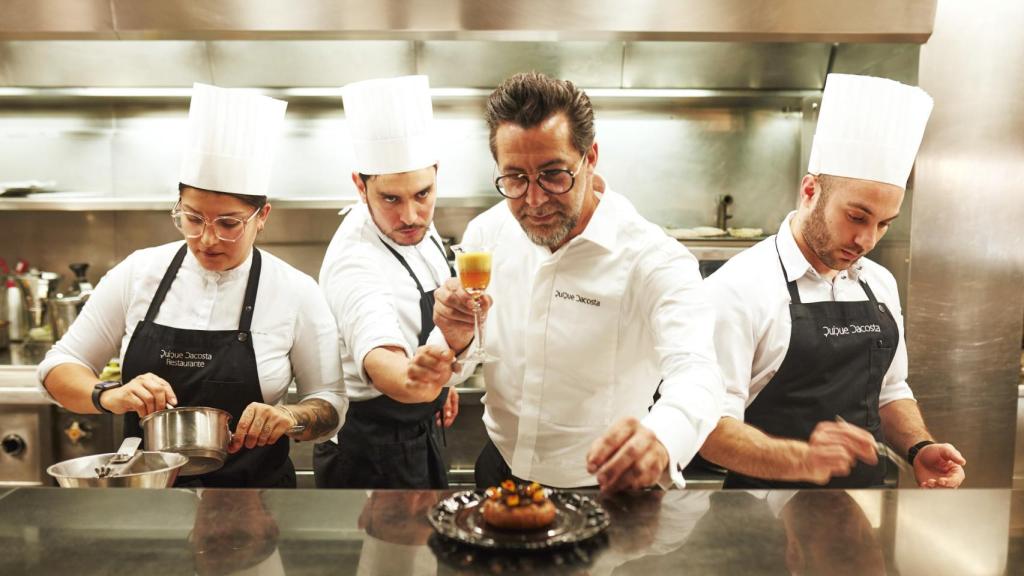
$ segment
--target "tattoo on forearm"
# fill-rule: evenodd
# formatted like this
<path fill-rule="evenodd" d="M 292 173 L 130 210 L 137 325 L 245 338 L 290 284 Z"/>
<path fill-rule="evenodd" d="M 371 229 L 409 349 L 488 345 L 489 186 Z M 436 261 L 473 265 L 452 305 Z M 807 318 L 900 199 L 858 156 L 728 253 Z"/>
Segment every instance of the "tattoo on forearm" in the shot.
<path fill-rule="evenodd" d="M 322 436 L 333 430 L 338 424 L 339 420 L 339 416 L 336 409 L 328 402 L 322 399 L 310 399 L 301 402 L 299 405 L 306 409 L 299 412 L 296 416 L 299 425 L 306 425 L 305 433 L 314 438 Z"/>

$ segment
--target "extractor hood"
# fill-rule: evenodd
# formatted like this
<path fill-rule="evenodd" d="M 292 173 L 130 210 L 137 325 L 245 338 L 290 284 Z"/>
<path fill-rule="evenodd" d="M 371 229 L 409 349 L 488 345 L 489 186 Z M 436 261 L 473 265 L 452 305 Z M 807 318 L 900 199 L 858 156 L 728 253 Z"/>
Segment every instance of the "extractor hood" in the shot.
<path fill-rule="evenodd" d="M 0 39 L 124 39 L 308 39 L 507 40 L 540 41 L 567 40 L 658 40 L 770 42 L 854 42 L 925 43 L 932 32 L 937 0 L 561 0 L 277 0 L 4 0 L 0 5 Z"/>

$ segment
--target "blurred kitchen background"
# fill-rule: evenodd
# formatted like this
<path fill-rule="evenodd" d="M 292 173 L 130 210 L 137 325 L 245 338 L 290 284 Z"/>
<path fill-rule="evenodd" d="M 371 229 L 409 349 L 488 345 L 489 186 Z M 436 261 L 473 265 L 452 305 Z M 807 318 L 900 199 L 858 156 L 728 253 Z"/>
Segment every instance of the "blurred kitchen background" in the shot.
<path fill-rule="evenodd" d="M 357 200 L 350 178 L 352 156 L 338 87 L 355 80 L 407 74 L 429 74 L 441 144 L 436 225 L 441 235 L 457 240 L 469 219 L 498 201 L 482 111 L 489 91 L 514 72 L 536 70 L 573 81 L 587 90 L 596 107 L 599 172 L 649 219 L 670 229 L 704 226 L 758 228 L 770 236 L 795 204 L 797 184 L 804 173 L 826 73 L 872 74 L 923 86 L 937 103 L 899 220 L 871 256 L 892 271 L 900 287 L 911 359 L 911 382 L 936 437 L 956 444 L 968 459 L 968 487 L 1005 487 L 1024 475 L 1024 441 L 1016 442 L 1024 297 L 1024 102 L 1018 92 L 1024 81 L 1024 10 L 1017 2 L 993 0 L 838 1 L 650 0 L 638 3 L 603 1 L 348 1 L 10 0 L 0 3 L 0 192 L 0 258 L 62 275 L 49 297 L 69 288 L 71 263 L 87 262 L 91 284 L 135 249 L 180 239 L 168 216 L 176 198 L 179 155 L 192 82 L 252 88 L 289 101 L 286 132 L 274 169 L 271 221 L 258 245 L 315 277 L 342 208 Z M 0 368 L 0 481 L 44 482 L 40 465 L 85 451 L 109 451 L 113 428 L 108 418 L 75 416 L 41 405 L 31 391 L 32 358 L 14 342 L 0 360 L 29 366 Z M 478 389 L 464 392 L 463 432 L 449 433 L 451 466 L 464 472 L 483 442 Z M 757 240 L 724 237 L 685 240 L 708 271 Z"/>

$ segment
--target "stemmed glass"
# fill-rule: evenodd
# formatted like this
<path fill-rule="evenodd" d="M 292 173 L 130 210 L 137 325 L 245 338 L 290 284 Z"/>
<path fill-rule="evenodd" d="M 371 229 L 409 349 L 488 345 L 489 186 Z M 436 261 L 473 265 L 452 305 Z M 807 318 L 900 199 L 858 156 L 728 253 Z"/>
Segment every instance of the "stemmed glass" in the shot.
<path fill-rule="evenodd" d="M 481 309 L 480 300 L 490 283 L 492 255 L 490 251 L 465 245 L 459 245 L 451 247 L 455 254 L 459 278 L 462 286 L 473 298 L 474 326 L 474 341 L 478 344 L 475 350 L 465 360 L 483 363 L 497 361 L 499 358 L 490 354 L 486 351 L 479 318 Z"/>

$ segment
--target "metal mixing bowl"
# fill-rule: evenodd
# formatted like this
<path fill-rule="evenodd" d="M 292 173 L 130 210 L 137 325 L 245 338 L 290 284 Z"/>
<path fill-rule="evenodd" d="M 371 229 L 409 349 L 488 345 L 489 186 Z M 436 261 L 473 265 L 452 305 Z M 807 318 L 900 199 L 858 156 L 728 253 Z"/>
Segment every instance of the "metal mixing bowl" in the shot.
<path fill-rule="evenodd" d="M 162 452 L 143 452 L 122 475 L 101 478 L 97 477 L 96 469 L 107 463 L 114 454 L 110 453 L 86 456 L 60 462 L 49 467 L 46 472 L 56 479 L 60 487 L 124 487 L 147 488 L 164 488 L 172 486 L 181 469 L 186 465 L 188 459 L 184 455 Z"/>
<path fill-rule="evenodd" d="M 152 413 L 141 419 L 140 424 L 143 429 L 145 446 L 147 450 L 178 453 L 188 457 L 188 462 L 180 472 L 182 476 L 198 475 L 214 471 L 222 467 L 227 457 L 227 450 L 232 435 L 229 425 L 231 414 L 223 410 L 207 407 L 182 407 L 163 410 Z"/>

